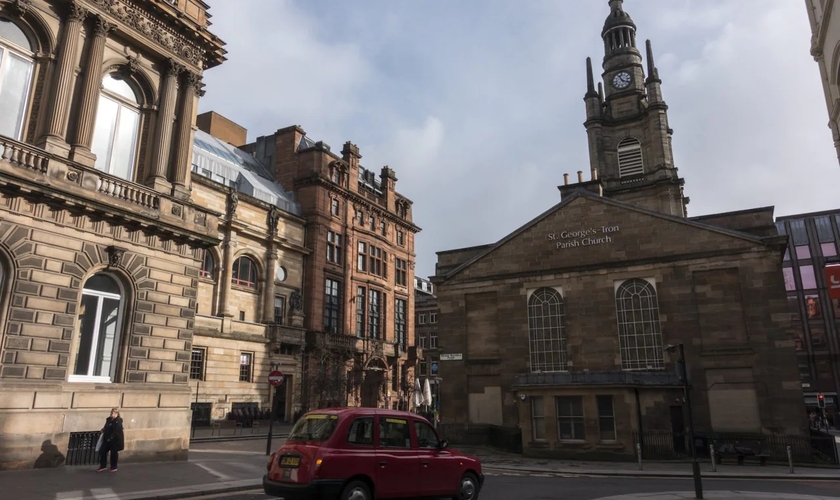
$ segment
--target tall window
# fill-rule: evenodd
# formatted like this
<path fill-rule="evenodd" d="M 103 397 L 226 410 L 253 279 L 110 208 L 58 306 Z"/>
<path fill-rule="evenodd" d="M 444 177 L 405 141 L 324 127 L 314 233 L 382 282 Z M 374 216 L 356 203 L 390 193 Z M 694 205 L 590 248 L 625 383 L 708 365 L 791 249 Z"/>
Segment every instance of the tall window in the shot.
<path fill-rule="evenodd" d="M 596 397 L 597 403 L 600 440 L 603 441 L 615 441 L 616 439 L 615 419 L 613 401 L 613 397 L 609 395 L 600 395 Z"/>
<path fill-rule="evenodd" d="M 403 346 L 406 346 L 406 312 L 407 302 L 403 299 L 395 299 L 395 342 Z"/>
<path fill-rule="evenodd" d="M 211 251 L 208 248 L 203 251 L 204 254 L 202 262 L 202 266 L 200 270 L 200 276 L 204 278 L 213 279 L 215 264 L 214 258 Z"/>
<path fill-rule="evenodd" d="M 25 119 L 26 105 L 29 100 L 31 81 L 34 66 L 31 45 L 25 34 L 13 23 L 6 19 L 0 18 L 0 135 L 22 141 L 23 127 Z"/>
<path fill-rule="evenodd" d="M 376 229 L 375 224 L 375 219 L 373 215 L 369 215 L 368 220 L 369 229 L 372 231 L 373 231 Z"/>
<path fill-rule="evenodd" d="M 381 235 L 386 236 L 387 234 L 385 221 L 381 220 L 380 219 L 379 226 L 379 230 Z"/>
<path fill-rule="evenodd" d="M 105 274 L 97 274 L 88 278 L 83 287 L 79 315 L 80 324 L 79 333 L 76 343 L 76 351 L 73 371 L 68 381 L 93 382 L 111 382 L 115 376 L 121 333 L 121 309 L 123 294 L 117 282 L 111 277 Z"/>
<path fill-rule="evenodd" d="M 435 312 L 430 312 L 429 315 L 429 323 L 434 324 L 438 323 L 437 322 L 437 313 Z"/>
<path fill-rule="evenodd" d="M 428 334 L 425 332 L 417 332 L 416 335 L 416 340 L 417 344 L 420 348 L 424 349 L 428 348 Z"/>
<path fill-rule="evenodd" d="M 533 440 L 544 440 L 546 431 L 545 426 L 544 399 L 540 396 L 530 397 L 531 403 L 531 414 L 532 436 Z"/>
<path fill-rule="evenodd" d="M 369 245 L 369 257 L 370 261 L 369 270 L 371 274 L 382 277 L 387 277 L 387 253 L 380 248 Z"/>
<path fill-rule="evenodd" d="M 621 177 L 640 175 L 644 173 L 642 150 L 640 141 L 632 137 L 628 137 L 619 142 L 617 153 L 618 153 L 619 175 Z"/>
<path fill-rule="evenodd" d="M 564 307 L 563 301 L 559 292 L 552 288 L 540 288 L 532 293 L 528 300 L 529 336 L 530 362 L 532 372 L 542 372 L 565 371 L 567 367 L 567 355 L 565 342 Z"/>
<path fill-rule="evenodd" d="M 282 296 L 275 296 L 274 301 L 274 324 L 280 325 L 284 324 L 285 312 L 285 298 Z"/>
<path fill-rule="evenodd" d="M 436 330 L 432 330 L 430 333 L 429 340 L 429 349 L 437 349 L 438 347 L 438 334 Z"/>
<path fill-rule="evenodd" d="M 656 291 L 650 283 L 643 279 L 631 279 L 621 284 L 616 291 L 616 305 L 622 369 L 631 370 L 661 369 L 664 367 L 662 339 Z"/>
<path fill-rule="evenodd" d="M 193 347 L 191 355 L 189 378 L 195 380 L 204 380 L 205 367 L 206 353 L 206 349 L 202 348 L 197 348 Z"/>
<path fill-rule="evenodd" d="M 556 413 L 558 417 L 558 424 L 559 436 L 561 440 L 585 440 L 585 427 L 582 398 L 578 396 L 563 397 L 556 397 Z"/>
<path fill-rule="evenodd" d="M 102 83 L 103 89 L 98 102 L 92 150 L 96 157 L 95 167 L 99 170 L 123 179 L 132 180 L 138 143 L 140 118 L 139 101 L 135 92 L 127 82 L 111 74 L 104 77 Z"/>
<path fill-rule="evenodd" d="M 255 289 L 257 288 L 257 270 L 256 265 L 251 258 L 244 256 L 239 258 L 234 262 L 232 276 L 232 284 L 248 288 Z"/>
<path fill-rule="evenodd" d="M 327 238 L 327 261 L 337 264 L 341 264 L 341 259 L 342 235 L 336 233 L 332 231 L 328 231 Z"/>
<path fill-rule="evenodd" d="M 403 260 L 404 259 L 395 258 L 395 284 L 397 285 L 406 286 L 407 282 L 407 261 Z"/>
<path fill-rule="evenodd" d="M 327 278 L 325 282 L 324 318 L 324 331 L 330 333 L 340 333 L 339 325 L 340 311 L 340 283 L 333 279 Z"/>
<path fill-rule="evenodd" d="M 366 289 L 363 287 L 357 287 L 356 304 L 356 333 L 357 337 L 362 338 L 365 336 L 366 314 Z"/>
<path fill-rule="evenodd" d="M 252 378 L 253 357 L 253 353 L 242 352 L 240 356 L 239 382 L 251 382 Z"/>
<path fill-rule="evenodd" d="M 367 271 L 367 244 L 363 242 L 358 242 L 358 250 L 357 269 L 360 271 Z"/>
<path fill-rule="evenodd" d="M 381 292 L 376 290 L 369 290 L 369 315 L 368 319 L 369 331 L 369 338 L 380 339 L 381 330 L 380 317 L 382 303 L 381 302 Z"/>
<path fill-rule="evenodd" d="M 402 230 L 398 230 L 397 233 L 397 241 L 398 245 L 403 246 L 405 245 L 404 233 Z"/>
<path fill-rule="evenodd" d="M 331 201 L 331 211 L 332 215 L 337 216 L 339 215 L 340 204 L 338 199 L 333 198 Z"/>
<path fill-rule="evenodd" d="M 356 213 L 356 223 L 361 227 L 364 223 L 364 214 L 362 210 L 357 210 Z"/>

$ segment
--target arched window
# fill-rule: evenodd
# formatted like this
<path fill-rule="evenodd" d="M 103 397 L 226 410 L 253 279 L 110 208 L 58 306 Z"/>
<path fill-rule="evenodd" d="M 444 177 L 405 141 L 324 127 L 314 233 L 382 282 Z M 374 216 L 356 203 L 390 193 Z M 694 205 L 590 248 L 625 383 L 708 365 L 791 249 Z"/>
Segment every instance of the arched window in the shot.
<path fill-rule="evenodd" d="M 103 87 L 98 103 L 92 151 L 96 156 L 95 168 L 123 179 L 133 180 L 140 121 L 139 100 L 134 90 L 126 81 L 113 74 L 104 76 L 102 83 Z"/>
<path fill-rule="evenodd" d="M 84 284 L 79 312 L 79 333 L 75 343 L 75 359 L 73 363 L 73 372 L 69 378 L 70 382 L 113 382 L 117 365 L 118 351 L 122 330 L 122 316 L 123 294 L 119 284 L 109 275 L 100 273 L 90 277 Z"/>
<path fill-rule="evenodd" d="M 209 249 L 205 249 L 202 264 L 200 271 L 200 276 L 204 278 L 210 279 L 214 279 L 215 260 L 212 253 Z"/>
<path fill-rule="evenodd" d="M 615 297 L 617 314 L 622 370 L 639 370 L 660 369 L 664 368 L 662 339 L 656 291 L 650 283 L 643 279 L 631 279 L 623 283 L 617 288 Z"/>
<path fill-rule="evenodd" d="M 551 288 L 540 288 L 531 294 L 528 301 L 529 339 L 530 363 L 532 372 L 544 372 L 563 371 L 567 370 L 567 355 L 565 341 L 565 332 L 564 307 L 563 300 L 559 292 Z"/>
<path fill-rule="evenodd" d="M 0 135 L 18 140 L 22 139 L 24 120 L 31 87 L 31 81 L 34 65 L 31 44 L 22 30 L 9 20 L 0 17 Z"/>
<path fill-rule="evenodd" d="M 640 141 L 631 137 L 627 137 L 619 143 L 617 153 L 618 151 L 619 177 L 625 177 L 644 174 L 642 150 Z"/>
<path fill-rule="evenodd" d="M 248 288 L 257 289 L 257 267 L 253 260 L 248 257 L 244 256 L 237 259 L 234 263 L 232 277 L 232 284 Z"/>

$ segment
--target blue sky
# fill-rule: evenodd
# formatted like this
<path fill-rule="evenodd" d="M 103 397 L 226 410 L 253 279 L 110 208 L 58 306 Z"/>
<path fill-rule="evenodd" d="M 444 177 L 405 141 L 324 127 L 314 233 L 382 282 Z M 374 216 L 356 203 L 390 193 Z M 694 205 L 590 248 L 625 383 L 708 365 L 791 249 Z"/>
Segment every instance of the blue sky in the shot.
<path fill-rule="evenodd" d="M 227 42 L 228 62 L 205 73 L 206 91 L 199 111 L 215 110 L 247 128 L 249 141 L 289 125 L 300 124 L 311 138 L 327 142 L 337 152 L 348 139 L 359 146 L 364 166 L 377 172 L 385 164 L 397 171 L 397 190 L 414 201 L 414 221 L 424 230 L 416 238 L 417 275 L 433 275 L 436 251 L 494 242 L 561 200 L 557 189 L 565 173 L 588 172 L 588 153 L 584 128 L 585 58 L 590 55 L 598 73 L 604 51 L 599 32 L 608 13 L 607 0 L 472 0 L 372 1 L 210 0 L 213 32 Z M 637 40 L 652 39 L 672 129 L 675 162 L 686 182 L 690 216 L 775 205 L 777 216 L 839 207 L 840 165 L 834 152 L 818 67 L 810 55 L 810 31 L 804 0 L 625 0 L 624 6 L 638 26 Z"/>

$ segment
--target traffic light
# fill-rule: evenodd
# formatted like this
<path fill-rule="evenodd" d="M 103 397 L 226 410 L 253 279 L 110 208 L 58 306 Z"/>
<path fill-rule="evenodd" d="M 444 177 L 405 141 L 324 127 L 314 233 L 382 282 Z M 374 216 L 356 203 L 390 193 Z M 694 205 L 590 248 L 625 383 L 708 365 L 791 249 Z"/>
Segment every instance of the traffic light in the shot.
<path fill-rule="evenodd" d="M 819 408 L 825 408 L 826 406 L 824 395 L 821 393 L 819 393 L 817 397 L 818 405 Z"/>

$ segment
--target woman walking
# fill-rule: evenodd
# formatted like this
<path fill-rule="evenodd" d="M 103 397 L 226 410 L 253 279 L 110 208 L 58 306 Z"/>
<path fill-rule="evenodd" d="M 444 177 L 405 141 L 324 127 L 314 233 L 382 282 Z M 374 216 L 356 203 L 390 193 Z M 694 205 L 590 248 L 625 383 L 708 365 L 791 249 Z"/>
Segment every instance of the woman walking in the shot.
<path fill-rule="evenodd" d="M 117 408 L 112 408 L 110 416 L 106 420 L 104 427 L 102 429 L 102 444 L 99 450 L 100 456 L 100 466 L 96 472 L 106 471 L 107 459 L 110 453 L 110 465 L 109 472 L 116 472 L 118 464 L 118 453 L 124 449 L 124 444 L 123 421 Z"/>

